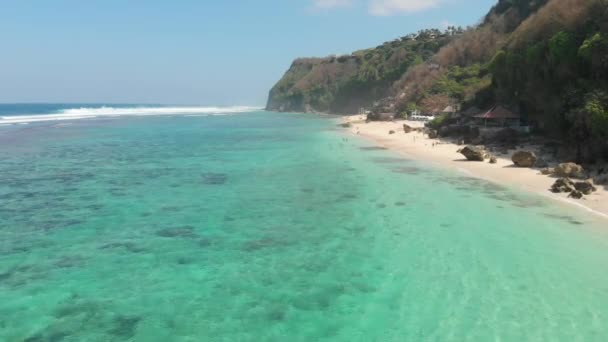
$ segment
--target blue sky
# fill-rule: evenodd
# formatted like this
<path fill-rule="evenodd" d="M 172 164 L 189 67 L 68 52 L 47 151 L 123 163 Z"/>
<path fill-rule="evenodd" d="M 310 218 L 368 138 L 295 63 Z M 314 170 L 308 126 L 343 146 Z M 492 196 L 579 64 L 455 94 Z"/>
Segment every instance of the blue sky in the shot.
<path fill-rule="evenodd" d="M 497 0 L 222 0 L 186 0 L 174 1 L 114 0 L 92 1 L 68 0 L 10 1 L 0 1 L 0 102 L 68 102 L 147 103 L 220 105 L 264 105 L 269 89 L 296 57 L 349 53 L 355 50 L 374 46 L 422 28 L 441 27 L 448 23 L 465 26 L 477 23 Z"/>

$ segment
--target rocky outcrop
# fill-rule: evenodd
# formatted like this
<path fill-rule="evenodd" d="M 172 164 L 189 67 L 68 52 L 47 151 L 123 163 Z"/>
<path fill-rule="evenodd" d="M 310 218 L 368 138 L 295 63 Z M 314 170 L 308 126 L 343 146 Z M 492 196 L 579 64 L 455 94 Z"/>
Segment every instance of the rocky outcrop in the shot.
<path fill-rule="evenodd" d="M 569 193 L 568 197 L 576 199 L 581 199 L 585 195 L 589 195 L 597 190 L 590 181 L 574 182 L 568 178 L 560 178 L 551 186 L 551 191 L 555 193 Z"/>
<path fill-rule="evenodd" d="M 526 151 L 518 151 L 513 154 L 512 159 L 513 163 L 518 167 L 533 167 L 537 161 L 537 157 L 534 152 Z"/>
<path fill-rule="evenodd" d="M 598 191 L 590 181 L 581 181 L 583 182 L 578 182 L 574 183 L 574 186 L 577 191 L 579 191 L 585 195 L 589 195 L 596 191 Z"/>
<path fill-rule="evenodd" d="M 472 161 L 484 161 L 486 156 L 486 152 L 482 149 L 477 147 L 471 146 L 467 146 L 457 151 L 462 154 L 466 157 L 467 160 Z"/>
<path fill-rule="evenodd" d="M 571 193 L 571 192 L 576 190 L 574 183 L 568 178 L 561 178 L 557 180 L 556 180 L 554 184 L 552 185 L 551 190 L 552 192 L 557 193 Z"/>
<path fill-rule="evenodd" d="M 583 197 L 583 193 L 577 190 L 575 190 L 571 192 L 568 197 L 576 199 L 582 199 Z"/>
<path fill-rule="evenodd" d="M 410 126 L 406 124 L 403 124 L 403 128 L 405 133 L 407 134 L 412 132 L 413 131 L 415 130 Z"/>
<path fill-rule="evenodd" d="M 492 164 L 496 164 L 497 162 L 497 158 L 494 156 L 490 156 L 490 158 L 489 163 Z"/>
<path fill-rule="evenodd" d="M 558 165 L 555 169 L 554 174 L 558 177 L 581 178 L 585 178 L 585 173 L 583 167 L 575 163 L 563 163 Z"/>

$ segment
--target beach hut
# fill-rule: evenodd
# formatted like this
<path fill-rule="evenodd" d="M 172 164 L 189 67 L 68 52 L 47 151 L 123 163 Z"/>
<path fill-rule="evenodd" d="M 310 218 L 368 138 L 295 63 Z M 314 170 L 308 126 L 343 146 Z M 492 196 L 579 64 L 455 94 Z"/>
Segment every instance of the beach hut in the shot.
<path fill-rule="evenodd" d="M 511 111 L 502 106 L 495 106 L 489 110 L 485 113 L 476 115 L 475 118 L 482 121 L 485 127 L 489 126 L 494 127 L 516 127 L 520 125 L 521 118 L 520 114 Z"/>

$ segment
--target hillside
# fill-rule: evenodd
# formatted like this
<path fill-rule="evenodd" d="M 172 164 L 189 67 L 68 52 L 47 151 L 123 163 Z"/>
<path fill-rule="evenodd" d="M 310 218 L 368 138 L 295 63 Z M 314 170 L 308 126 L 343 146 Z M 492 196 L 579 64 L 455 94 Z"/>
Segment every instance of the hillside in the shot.
<path fill-rule="evenodd" d="M 283 77 L 270 91 L 267 108 L 269 110 L 287 111 L 349 113 L 356 112 L 362 107 L 368 107 L 374 102 L 387 96 L 392 86 L 407 70 L 428 60 L 444 46 L 462 33 L 463 29 L 451 28 L 443 33 L 438 30 L 424 30 L 381 45 L 375 48 L 357 51 L 349 55 L 320 58 L 304 58 L 295 60 Z"/>
<path fill-rule="evenodd" d="M 608 0 L 499 0 L 477 27 L 451 34 L 441 34 L 439 39 L 433 40 L 426 36 L 419 40 L 403 39 L 347 56 L 296 61 L 284 77 L 271 91 L 268 104 L 269 110 L 316 111 L 328 111 L 336 113 L 352 113 L 363 107 L 380 111 L 389 107 L 391 111 L 401 114 L 416 109 L 432 112 L 452 104 L 463 109 L 474 106 L 485 109 L 498 103 L 521 113 L 526 121 L 534 126 L 538 132 L 570 144 L 579 160 L 592 160 L 602 155 L 608 157 Z"/>

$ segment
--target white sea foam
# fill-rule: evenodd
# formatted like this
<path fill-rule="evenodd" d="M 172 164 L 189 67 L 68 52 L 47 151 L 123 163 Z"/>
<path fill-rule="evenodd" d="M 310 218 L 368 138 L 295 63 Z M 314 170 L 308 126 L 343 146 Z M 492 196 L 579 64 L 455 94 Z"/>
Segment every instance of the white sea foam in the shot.
<path fill-rule="evenodd" d="M 16 124 L 49 121 L 72 120 L 106 117 L 127 116 L 155 116 L 178 115 L 224 115 L 228 114 L 250 112 L 263 109 L 259 107 L 241 106 L 225 107 L 146 107 L 87 107 L 67 109 L 50 114 L 42 114 L 10 116 L 0 116 L 0 124 Z"/>

